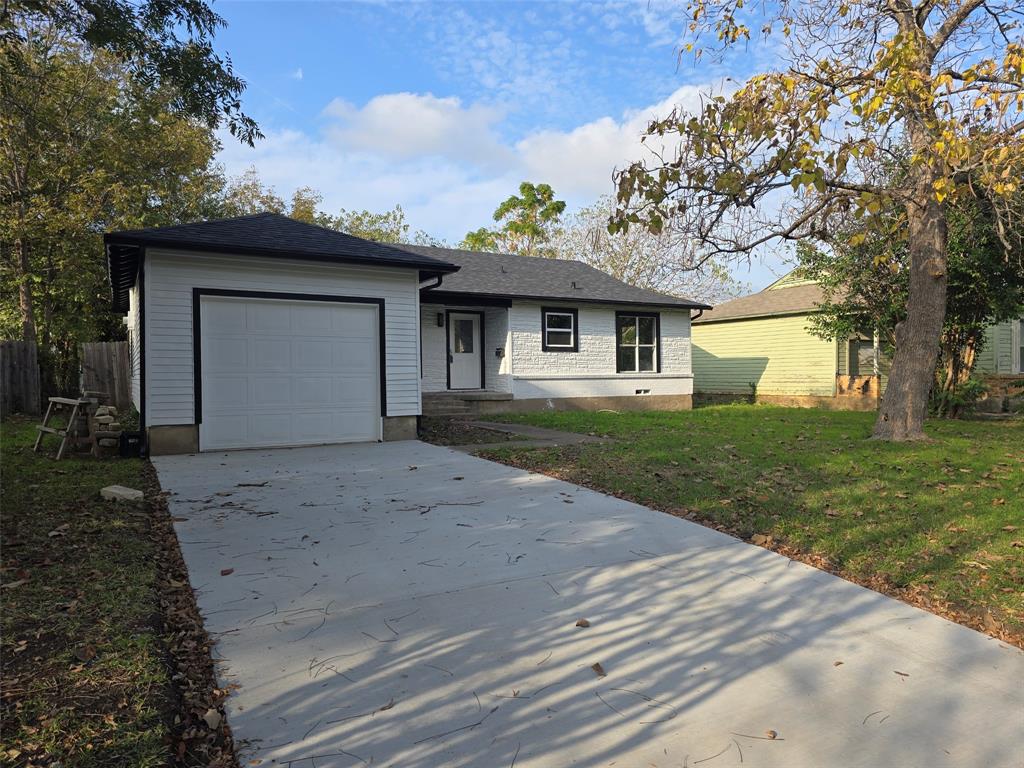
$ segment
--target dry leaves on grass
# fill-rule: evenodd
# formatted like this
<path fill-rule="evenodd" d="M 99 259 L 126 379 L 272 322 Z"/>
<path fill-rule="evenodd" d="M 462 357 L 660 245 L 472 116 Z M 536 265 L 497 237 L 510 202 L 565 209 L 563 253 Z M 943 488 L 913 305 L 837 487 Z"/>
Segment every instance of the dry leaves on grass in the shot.
<path fill-rule="evenodd" d="M 164 626 L 164 636 L 174 673 L 173 678 L 179 705 L 173 727 L 174 753 L 180 766 L 207 766 L 211 768 L 239 768 L 231 732 L 222 707 L 229 691 L 218 688 L 210 652 L 212 642 L 205 629 L 197 607 L 164 496 L 159 493 L 159 484 L 152 466 L 147 464 L 145 471 L 148 498 L 152 499 L 154 535 L 157 539 L 160 577 L 160 600 Z"/>

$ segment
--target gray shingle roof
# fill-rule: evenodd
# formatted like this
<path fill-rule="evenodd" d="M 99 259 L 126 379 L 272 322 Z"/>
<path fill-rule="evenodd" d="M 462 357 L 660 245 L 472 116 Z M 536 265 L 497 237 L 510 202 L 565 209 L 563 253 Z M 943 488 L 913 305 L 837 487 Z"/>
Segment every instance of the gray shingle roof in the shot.
<path fill-rule="evenodd" d="M 453 295 L 475 295 L 514 299 L 548 300 L 687 308 L 705 308 L 709 305 L 688 299 L 631 286 L 593 267 L 577 261 L 422 246 L 401 245 L 395 246 L 412 253 L 436 258 L 460 266 L 459 272 L 445 276 L 440 288 L 426 292 L 424 297 L 433 296 L 440 300 Z"/>
<path fill-rule="evenodd" d="M 457 293 L 507 299 L 517 298 L 687 308 L 707 308 L 706 304 L 628 285 L 582 262 L 431 247 L 378 243 L 315 225 L 300 222 L 280 214 L 265 213 L 248 216 L 163 227 L 116 232 L 104 235 L 115 310 L 127 311 L 128 292 L 135 279 L 141 247 L 162 247 L 193 251 L 347 263 L 361 263 L 419 269 L 423 278 L 445 274 L 443 285 L 431 294 L 440 299 Z"/>
<path fill-rule="evenodd" d="M 302 222 L 277 213 L 262 213 L 254 215 L 172 226 L 115 232 L 105 236 L 105 242 L 113 244 L 134 244 L 208 250 L 229 249 L 233 252 L 266 252 L 290 258 L 321 257 L 349 261 L 353 260 L 430 269 L 445 272 L 455 271 L 451 265 L 425 254 L 417 254 L 389 245 L 367 240 L 313 224 Z"/>
<path fill-rule="evenodd" d="M 138 249 L 142 247 L 162 247 L 205 252 L 226 252 L 257 256 L 302 260 L 313 260 L 340 263 L 362 263 L 418 269 L 426 276 L 454 272 L 458 267 L 425 254 L 418 254 L 389 245 L 363 239 L 317 225 L 301 222 L 281 214 L 263 213 L 254 215 L 171 226 L 122 231 L 105 234 L 104 239 L 108 254 L 108 267 L 115 310 L 126 311 L 128 306 L 128 291 L 133 283 L 138 266 Z"/>
<path fill-rule="evenodd" d="M 811 283 L 785 288 L 769 288 L 757 293 L 725 302 L 706 312 L 693 323 L 706 323 L 718 321 L 804 313 L 816 311 L 819 305 L 824 299 L 823 291 L 818 284 Z"/>

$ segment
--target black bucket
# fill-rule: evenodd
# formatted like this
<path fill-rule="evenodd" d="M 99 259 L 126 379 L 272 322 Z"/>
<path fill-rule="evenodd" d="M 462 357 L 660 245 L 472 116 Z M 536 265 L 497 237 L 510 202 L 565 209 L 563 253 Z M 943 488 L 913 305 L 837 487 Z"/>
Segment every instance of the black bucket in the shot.
<path fill-rule="evenodd" d="M 124 431 L 120 434 L 119 443 L 119 456 L 129 458 L 136 458 L 141 456 L 142 442 L 142 433 L 139 431 Z"/>

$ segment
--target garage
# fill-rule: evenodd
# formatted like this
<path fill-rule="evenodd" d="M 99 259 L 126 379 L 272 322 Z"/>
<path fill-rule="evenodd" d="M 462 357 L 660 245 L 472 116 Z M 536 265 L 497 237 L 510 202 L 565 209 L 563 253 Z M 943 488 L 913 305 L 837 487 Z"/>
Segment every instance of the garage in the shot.
<path fill-rule="evenodd" d="M 145 452 L 152 455 L 414 439 L 421 410 L 419 311 L 420 287 L 437 284 L 460 268 L 449 262 L 272 213 L 105 234 L 114 311 L 122 312 L 131 354 L 131 387 Z"/>
<path fill-rule="evenodd" d="M 284 299 L 200 292 L 199 355 L 200 450 L 287 446 L 379 440 L 381 436 L 379 306 L 373 302 Z"/>

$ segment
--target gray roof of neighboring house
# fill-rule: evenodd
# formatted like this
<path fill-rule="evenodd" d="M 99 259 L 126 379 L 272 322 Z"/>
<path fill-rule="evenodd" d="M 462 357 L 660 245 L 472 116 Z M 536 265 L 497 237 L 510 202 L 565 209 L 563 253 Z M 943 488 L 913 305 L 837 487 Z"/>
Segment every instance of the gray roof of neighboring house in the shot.
<path fill-rule="evenodd" d="M 708 308 L 707 304 L 629 285 L 589 265 L 576 261 L 425 246 L 401 245 L 396 247 L 420 255 L 433 257 L 460 266 L 459 272 L 445 276 L 439 288 L 425 291 L 424 300 L 433 297 L 440 301 L 447 298 L 494 297 L 507 300 L 518 299 L 558 302 L 574 302 L 656 306 L 666 308 Z"/>
<path fill-rule="evenodd" d="M 725 302 L 706 312 L 694 322 L 700 324 L 720 321 L 808 313 L 816 310 L 825 297 L 821 288 L 817 283 L 808 283 L 782 288 L 769 288 L 757 293 Z"/>

